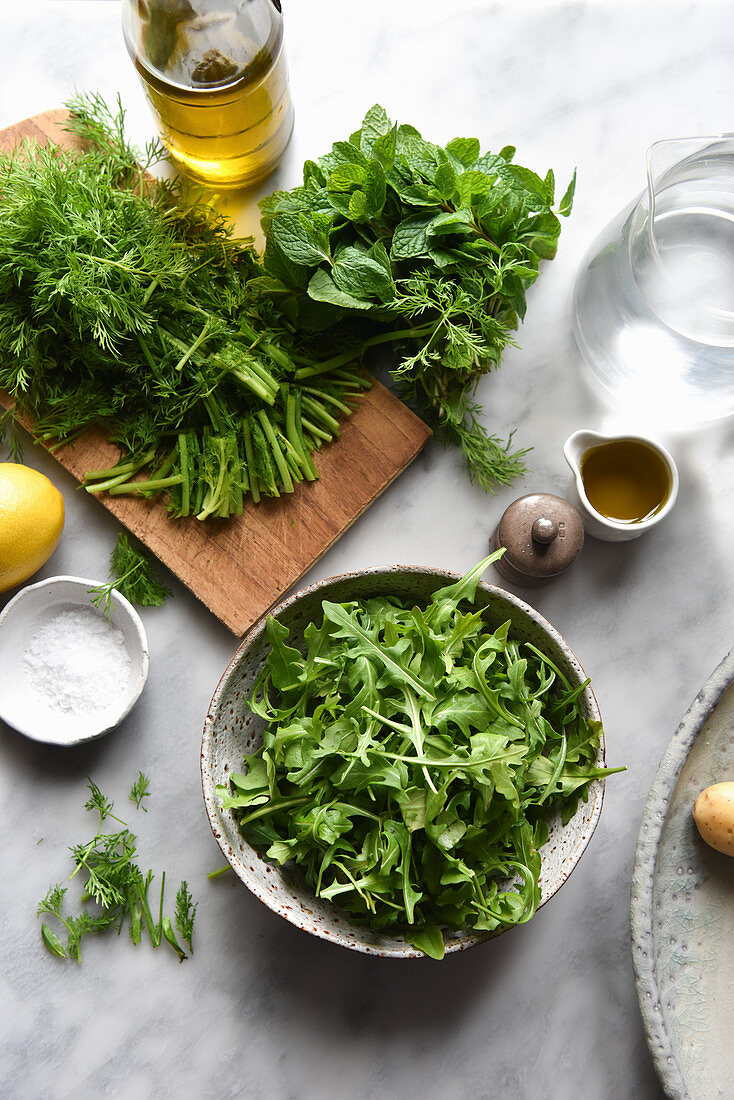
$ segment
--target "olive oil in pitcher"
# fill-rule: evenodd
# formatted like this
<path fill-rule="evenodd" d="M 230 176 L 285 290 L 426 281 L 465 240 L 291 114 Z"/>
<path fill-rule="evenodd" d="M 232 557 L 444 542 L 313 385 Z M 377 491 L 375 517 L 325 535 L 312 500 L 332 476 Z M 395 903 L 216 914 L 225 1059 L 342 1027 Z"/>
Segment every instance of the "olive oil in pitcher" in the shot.
<path fill-rule="evenodd" d="M 290 139 L 294 116 L 289 92 L 280 6 L 275 0 L 198 0 L 126 0 L 123 9 L 123 26 L 126 42 L 158 122 L 162 138 L 175 165 L 185 174 L 214 188 L 246 186 L 265 177 L 276 167 Z"/>
<path fill-rule="evenodd" d="M 620 439 L 606 442 L 592 447 L 583 454 L 581 460 L 581 475 L 586 495 L 591 505 L 600 515 L 621 523 L 642 523 L 657 513 L 668 499 L 671 489 L 671 480 L 666 465 L 658 453 L 644 443 L 631 439 Z"/>

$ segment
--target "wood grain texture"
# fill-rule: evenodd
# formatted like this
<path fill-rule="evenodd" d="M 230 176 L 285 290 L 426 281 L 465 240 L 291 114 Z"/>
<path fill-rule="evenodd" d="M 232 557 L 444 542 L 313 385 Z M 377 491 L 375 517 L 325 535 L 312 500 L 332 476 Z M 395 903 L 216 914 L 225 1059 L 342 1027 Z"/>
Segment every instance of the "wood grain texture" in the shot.
<path fill-rule="evenodd" d="M 229 520 L 169 519 L 162 502 L 102 495 L 95 498 L 138 538 L 236 635 L 244 633 L 311 567 L 414 458 L 431 434 L 428 427 L 377 381 L 363 397 L 352 417 L 342 423 L 341 438 L 314 456 L 320 479 L 313 483 L 300 483 L 292 494 L 255 505 L 248 499 L 242 516 Z M 101 433 L 93 430 L 53 455 L 80 482 L 86 470 L 106 467 L 118 460 L 117 448 L 105 440 Z M 37 115 L 0 132 L 0 150 L 10 150 L 24 137 L 73 147 L 74 141 L 63 129 L 66 112 L 58 110 Z M 12 407 L 10 395 L 0 393 L 0 405 Z M 33 429 L 27 417 L 17 417 L 26 428 Z"/>

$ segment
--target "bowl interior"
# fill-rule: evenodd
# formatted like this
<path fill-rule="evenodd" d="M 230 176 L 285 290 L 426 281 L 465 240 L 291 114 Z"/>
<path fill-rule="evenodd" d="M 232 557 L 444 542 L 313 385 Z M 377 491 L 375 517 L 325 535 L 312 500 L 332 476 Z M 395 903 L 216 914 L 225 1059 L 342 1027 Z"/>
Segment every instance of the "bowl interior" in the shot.
<path fill-rule="evenodd" d="M 262 623 L 247 636 L 221 680 L 206 719 L 202 749 L 202 774 L 205 802 L 214 835 L 232 867 L 249 889 L 271 909 L 306 931 L 356 950 L 384 956 L 413 957 L 421 954 L 401 937 L 374 931 L 356 923 L 329 902 L 318 899 L 300 878 L 297 870 L 268 864 L 240 835 L 233 813 L 222 809 L 214 786 L 228 783 L 230 773 L 243 770 L 243 753 L 254 751 L 262 741 L 263 720 L 250 712 L 246 703 L 269 650 Z M 341 602 L 380 595 L 396 597 L 410 604 L 425 604 L 435 590 L 458 579 L 457 574 L 399 567 L 393 570 L 376 570 L 334 578 L 311 587 L 283 602 L 272 613 L 291 630 L 290 644 L 297 646 L 309 621 L 322 621 L 321 600 Z M 494 587 L 479 584 L 475 605 L 484 608 L 487 625 L 491 631 L 509 619 L 514 638 L 534 643 L 561 669 L 571 684 L 578 685 L 586 679 L 583 670 L 558 633 L 538 613 L 511 594 Z M 594 782 L 587 800 L 564 828 L 559 815 L 551 820 L 549 840 L 542 850 L 541 905 L 561 887 L 589 842 L 601 809 L 602 783 Z M 488 938 L 486 933 L 459 932 L 446 934 L 446 951 L 460 950 Z M 585 717 L 600 720 L 595 697 L 588 686 L 581 697 Z M 603 743 L 598 757 L 603 761 Z"/>
<path fill-rule="evenodd" d="M 0 717 L 18 731 L 31 738 L 48 744 L 67 745 L 79 744 L 99 737 L 113 729 L 127 714 L 138 698 L 146 681 L 148 669 L 148 646 L 142 622 L 132 606 L 117 592 L 111 593 L 110 626 L 122 633 L 129 662 L 124 685 L 108 697 L 99 699 L 94 709 L 62 710 L 48 704 L 44 695 L 35 689 L 33 681 L 25 666 L 26 651 L 40 631 L 63 611 L 89 610 L 102 617 L 102 612 L 93 606 L 89 590 L 100 582 L 80 578 L 63 576 L 48 579 L 22 589 L 8 604 L 0 616 Z M 48 659 L 52 662 L 55 654 L 49 652 Z"/>

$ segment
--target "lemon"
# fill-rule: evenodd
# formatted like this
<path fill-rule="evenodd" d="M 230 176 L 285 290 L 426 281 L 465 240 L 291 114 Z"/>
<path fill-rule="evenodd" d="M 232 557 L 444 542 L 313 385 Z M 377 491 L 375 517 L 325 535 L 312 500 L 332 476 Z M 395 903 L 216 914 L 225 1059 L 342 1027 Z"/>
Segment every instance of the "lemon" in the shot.
<path fill-rule="evenodd" d="M 0 463 L 0 591 L 4 591 L 26 580 L 46 562 L 58 543 L 64 523 L 64 505 L 62 496 L 49 479 L 35 470 L 17 463 Z"/>

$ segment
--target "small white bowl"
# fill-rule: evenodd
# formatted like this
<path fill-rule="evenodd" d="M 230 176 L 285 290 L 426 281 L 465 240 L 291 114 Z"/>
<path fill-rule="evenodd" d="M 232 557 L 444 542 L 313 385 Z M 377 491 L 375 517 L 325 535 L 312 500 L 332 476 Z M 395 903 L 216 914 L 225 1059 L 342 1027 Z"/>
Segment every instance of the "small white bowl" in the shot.
<path fill-rule="evenodd" d="M 116 727 L 129 712 L 141 694 L 148 676 L 149 656 L 147 640 L 141 619 L 128 600 L 115 590 L 111 593 L 110 625 L 122 633 L 131 666 L 126 678 L 125 691 L 97 708 L 76 713 L 50 706 L 34 688 L 32 676 L 25 666 L 26 650 L 40 629 L 63 611 L 92 610 L 102 618 L 106 618 L 93 604 L 89 590 L 101 582 L 70 576 L 58 576 L 24 587 L 7 605 L 0 615 L 0 719 L 31 739 L 50 744 L 70 746 L 96 739 Z"/>

